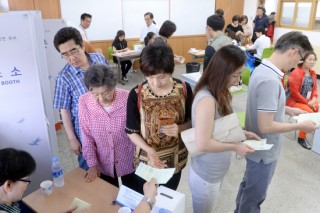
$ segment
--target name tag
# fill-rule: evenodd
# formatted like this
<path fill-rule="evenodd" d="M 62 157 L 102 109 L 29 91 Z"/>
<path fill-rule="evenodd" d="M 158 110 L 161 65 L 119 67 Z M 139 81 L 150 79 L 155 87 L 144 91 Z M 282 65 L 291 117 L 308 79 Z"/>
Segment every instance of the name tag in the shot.
<path fill-rule="evenodd" d="M 309 91 L 307 94 L 307 95 L 306 99 L 309 100 L 311 96 L 312 91 Z"/>

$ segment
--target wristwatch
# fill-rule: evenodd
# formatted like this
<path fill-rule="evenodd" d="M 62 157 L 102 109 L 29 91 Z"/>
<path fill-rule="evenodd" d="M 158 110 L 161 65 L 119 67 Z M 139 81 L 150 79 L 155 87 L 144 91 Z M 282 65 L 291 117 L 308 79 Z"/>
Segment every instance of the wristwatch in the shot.
<path fill-rule="evenodd" d="M 143 201 L 147 202 L 150 208 L 151 211 L 153 207 L 153 203 L 151 199 L 152 198 L 150 198 L 146 196 L 144 196 L 142 200 Z"/>

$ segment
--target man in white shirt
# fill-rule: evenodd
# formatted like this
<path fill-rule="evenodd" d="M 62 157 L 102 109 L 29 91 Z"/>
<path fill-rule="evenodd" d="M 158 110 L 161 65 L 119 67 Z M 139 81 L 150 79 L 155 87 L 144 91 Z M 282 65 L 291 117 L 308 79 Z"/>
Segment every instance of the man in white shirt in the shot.
<path fill-rule="evenodd" d="M 265 35 L 265 28 L 262 26 L 260 26 L 256 28 L 256 34 L 257 38 L 253 45 L 247 45 L 246 48 L 248 50 L 256 50 L 257 53 L 255 54 L 254 55 L 256 59 L 255 61 L 259 63 L 255 63 L 255 67 L 257 67 L 261 62 L 263 50 L 266 48 L 270 48 L 271 44 L 271 42 L 270 38 Z"/>
<path fill-rule="evenodd" d="M 86 31 L 90 26 L 92 19 L 92 15 L 85 13 L 84 13 L 81 15 L 80 24 L 77 29 L 78 29 L 81 35 L 83 40 L 88 41 L 89 41 L 88 38 Z"/>
<path fill-rule="evenodd" d="M 160 35 L 158 34 L 159 32 L 159 28 L 154 24 L 156 24 L 154 20 L 153 19 L 153 14 L 150 12 L 148 12 L 144 14 L 144 18 L 146 23 L 146 26 L 143 27 L 141 31 L 140 38 L 140 42 L 144 43 L 144 38 L 145 38 L 148 32 L 153 32 L 157 35 L 156 36 Z"/>

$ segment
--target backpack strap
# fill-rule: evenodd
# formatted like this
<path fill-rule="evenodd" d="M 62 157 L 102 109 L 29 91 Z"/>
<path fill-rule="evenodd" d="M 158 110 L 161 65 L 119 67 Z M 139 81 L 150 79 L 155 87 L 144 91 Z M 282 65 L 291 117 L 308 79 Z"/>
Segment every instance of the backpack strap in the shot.
<path fill-rule="evenodd" d="M 183 94 L 186 100 L 187 100 L 187 92 L 186 85 L 185 81 L 182 80 L 183 90 Z"/>
<path fill-rule="evenodd" d="M 138 95 L 137 93 L 138 99 L 138 104 L 137 102 L 138 111 L 140 111 L 140 105 L 141 99 L 142 93 L 141 95 L 142 88 L 142 84 L 141 82 L 138 86 Z"/>

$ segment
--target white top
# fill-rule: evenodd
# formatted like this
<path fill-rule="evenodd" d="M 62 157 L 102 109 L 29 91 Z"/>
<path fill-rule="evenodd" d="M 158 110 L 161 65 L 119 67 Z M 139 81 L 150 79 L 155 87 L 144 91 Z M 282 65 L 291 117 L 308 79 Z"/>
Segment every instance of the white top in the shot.
<path fill-rule="evenodd" d="M 81 35 L 83 40 L 88 41 L 89 41 L 87 35 L 86 30 L 82 27 L 81 23 L 77 28 Z"/>
<path fill-rule="evenodd" d="M 153 32 L 157 35 L 155 36 L 159 36 L 159 29 L 156 25 L 152 23 L 150 26 L 145 25 L 142 29 L 141 32 L 140 37 L 140 41 L 143 42 L 148 32 Z"/>
<path fill-rule="evenodd" d="M 264 35 L 261 35 L 254 43 L 253 45 L 249 45 L 247 46 L 249 50 L 253 50 L 256 49 L 257 51 L 257 52 L 254 56 L 257 58 L 261 59 L 263 50 L 266 48 L 270 48 L 271 44 L 270 38 Z"/>

